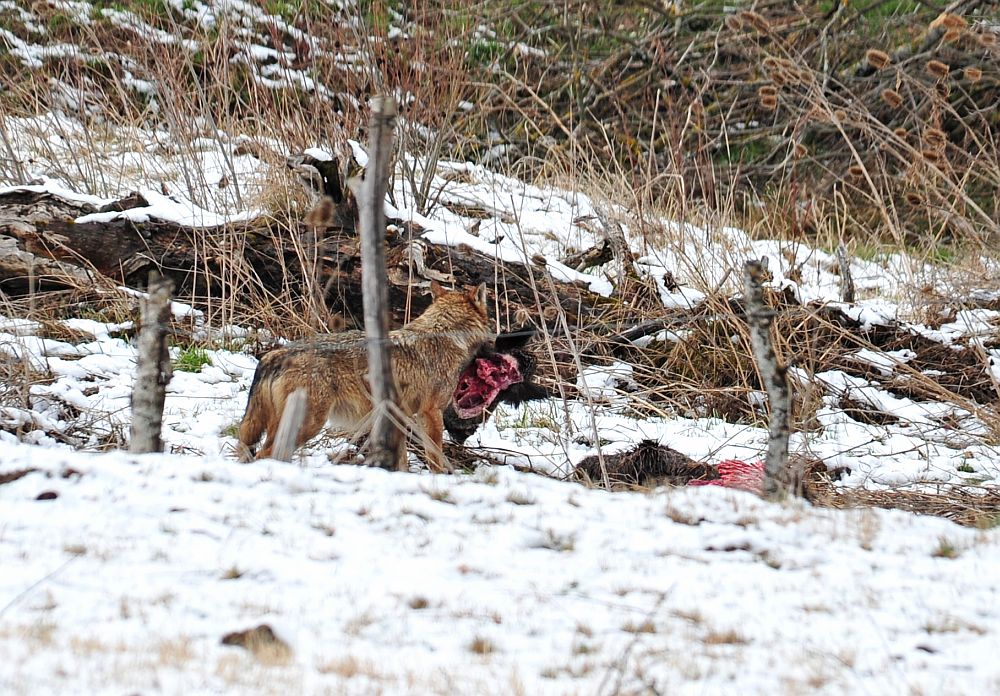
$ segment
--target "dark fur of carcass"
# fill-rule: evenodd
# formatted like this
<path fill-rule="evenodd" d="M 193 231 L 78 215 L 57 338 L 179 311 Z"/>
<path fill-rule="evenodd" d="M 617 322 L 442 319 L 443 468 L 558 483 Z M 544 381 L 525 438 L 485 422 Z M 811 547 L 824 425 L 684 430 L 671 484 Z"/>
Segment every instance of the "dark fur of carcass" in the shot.
<path fill-rule="evenodd" d="M 678 486 L 685 485 L 694 480 L 711 480 L 719 478 L 719 473 L 712 465 L 697 461 L 671 448 L 652 440 L 642 440 L 633 449 L 617 454 L 603 455 L 604 470 L 612 487 L 652 486 L 666 484 Z M 603 486 L 603 475 L 600 457 L 590 455 L 578 464 L 575 471 L 576 478 Z"/>
<path fill-rule="evenodd" d="M 534 355 L 525 347 L 537 331 L 529 328 L 498 335 L 493 344 L 482 347 L 474 358 L 461 374 L 452 400 L 444 414 L 445 427 L 454 442 L 463 443 L 488 418 L 500 402 L 518 406 L 521 402 L 549 398 L 545 388 L 531 381 L 535 373 L 537 363 Z"/>

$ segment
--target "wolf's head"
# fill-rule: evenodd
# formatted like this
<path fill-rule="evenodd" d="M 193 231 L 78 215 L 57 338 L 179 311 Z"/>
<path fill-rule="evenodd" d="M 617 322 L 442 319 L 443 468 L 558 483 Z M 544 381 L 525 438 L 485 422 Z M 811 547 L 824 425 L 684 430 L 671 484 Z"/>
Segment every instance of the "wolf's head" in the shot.
<path fill-rule="evenodd" d="M 450 404 L 444 414 L 445 426 L 454 442 L 464 442 L 480 425 L 488 419 L 499 403 L 517 405 L 524 401 L 549 398 L 545 388 L 531 381 L 535 374 L 537 362 L 533 353 L 525 348 L 528 342 L 536 333 L 536 329 L 528 328 L 498 335 L 492 344 L 483 345 L 462 373 Z"/>
<path fill-rule="evenodd" d="M 437 312 L 452 313 L 458 317 L 466 316 L 470 313 L 475 313 L 486 319 L 488 315 L 486 284 L 482 283 L 477 287 L 462 291 L 458 290 L 452 291 L 446 290 L 436 281 L 431 281 L 430 289 L 433 300 L 431 307 Z"/>
<path fill-rule="evenodd" d="M 482 345 L 492 340 L 492 332 L 489 320 L 486 290 L 485 284 L 465 290 L 446 290 L 433 280 L 431 286 L 432 302 L 421 315 L 404 326 L 401 331 L 426 337 L 440 336 L 443 340 L 449 338 L 468 355 L 473 354 Z"/>

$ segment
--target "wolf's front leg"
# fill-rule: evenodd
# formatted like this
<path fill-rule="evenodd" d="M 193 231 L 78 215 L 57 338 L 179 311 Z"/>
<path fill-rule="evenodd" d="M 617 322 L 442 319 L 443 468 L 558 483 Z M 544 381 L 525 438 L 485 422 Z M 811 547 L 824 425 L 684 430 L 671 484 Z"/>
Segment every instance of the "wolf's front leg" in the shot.
<path fill-rule="evenodd" d="M 395 458 L 395 470 L 405 472 L 409 470 L 408 461 L 408 456 L 405 438 L 405 432 L 404 435 L 404 439 L 397 450 Z"/>
<path fill-rule="evenodd" d="M 421 436 L 426 455 L 429 468 L 435 473 L 450 472 L 454 470 L 443 453 L 443 412 L 436 404 L 432 403 L 421 408 L 420 414 L 423 424 Z"/>

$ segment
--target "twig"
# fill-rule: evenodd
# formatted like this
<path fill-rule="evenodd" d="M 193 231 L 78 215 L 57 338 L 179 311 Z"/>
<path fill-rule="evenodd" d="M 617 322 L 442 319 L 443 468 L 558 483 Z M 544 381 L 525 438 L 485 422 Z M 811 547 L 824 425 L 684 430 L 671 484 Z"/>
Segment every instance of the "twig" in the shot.
<path fill-rule="evenodd" d="M 0 618 L 8 610 L 19 602 L 20 600 L 42 584 L 55 576 L 61 572 L 72 563 L 82 557 L 84 554 L 74 554 L 63 563 L 50 572 L 33 583 L 19 593 L 0 609 Z"/>
<path fill-rule="evenodd" d="M 20 159 L 15 152 L 7 133 L 6 121 L 0 121 L 0 140 L 2 140 L 5 150 L 14 170 L 14 176 L 11 178 L 20 183 L 26 183 L 28 178 L 25 170 Z"/>

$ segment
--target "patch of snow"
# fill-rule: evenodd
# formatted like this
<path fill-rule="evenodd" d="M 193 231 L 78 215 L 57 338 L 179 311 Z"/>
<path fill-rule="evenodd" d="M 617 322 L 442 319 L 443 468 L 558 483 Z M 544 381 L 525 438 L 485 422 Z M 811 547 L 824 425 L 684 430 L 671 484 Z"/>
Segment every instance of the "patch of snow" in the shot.
<path fill-rule="evenodd" d="M 633 368 L 630 364 L 619 361 L 615 361 L 607 366 L 589 366 L 578 376 L 577 387 L 583 396 L 599 402 L 612 402 L 620 398 L 624 392 L 636 391 L 637 386 L 633 378 Z"/>
<path fill-rule="evenodd" d="M 913 350 L 905 349 L 890 351 L 881 351 L 865 348 L 861 348 L 851 356 L 855 360 L 873 366 L 884 376 L 891 375 L 897 366 L 905 364 L 918 356 Z"/>
<path fill-rule="evenodd" d="M 93 213 L 77 217 L 75 223 L 107 222 L 116 219 L 126 219 L 136 222 L 145 222 L 153 219 L 171 222 L 192 227 L 214 227 L 238 221 L 252 219 L 260 216 L 265 212 L 261 210 L 249 210 L 231 214 L 219 214 L 202 208 L 189 200 L 167 196 L 150 189 L 141 189 L 140 193 L 150 205 L 126 210 L 103 213 Z"/>

